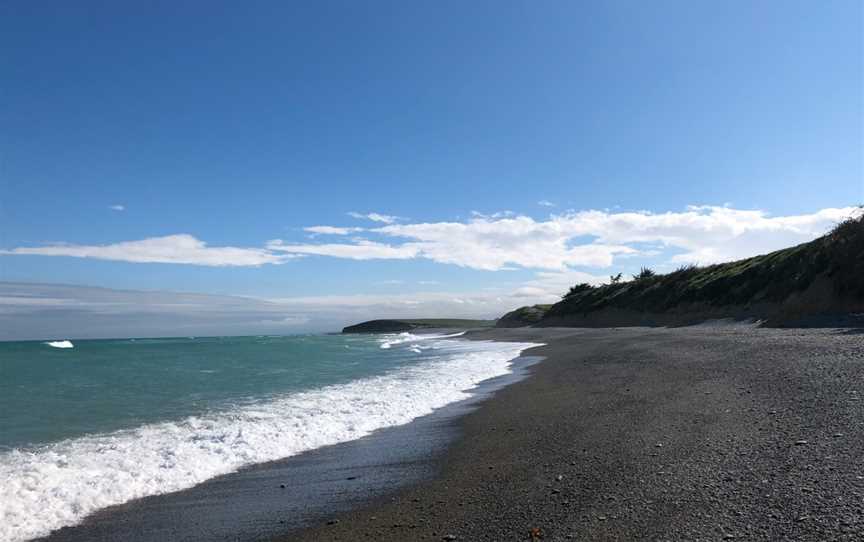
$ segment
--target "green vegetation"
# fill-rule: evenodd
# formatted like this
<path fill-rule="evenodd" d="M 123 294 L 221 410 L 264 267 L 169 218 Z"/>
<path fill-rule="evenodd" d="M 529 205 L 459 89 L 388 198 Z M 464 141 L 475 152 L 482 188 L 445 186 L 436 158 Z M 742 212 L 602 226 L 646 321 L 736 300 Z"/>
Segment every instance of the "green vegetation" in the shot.
<path fill-rule="evenodd" d="M 639 273 L 633 276 L 633 280 L 641 280 L 651 278 L 657 275 L 656 272 L 649 268 L 642 267 Z"/>
<path fill-rule="evenodd" d="M 548 310 L 552 305 L 550 304 L 541 304 L 537 305 L 521 307 L 502 316 L 497 322 L 496 327 L 520 327 L 532 325 L 539 322 L 545 315 Z M 580 285 L 573 288 L 578 288 Z M 584 285 L 590 287 L 589 285 Z"/>
<path fill-rule="evenodd" d="M 452 319 L 382 319 L 368 321 L 346 327 L 341 332 L 346 333 L 391 333 L 409 331 L 427 328 L 473 328 L 492 327 L 496 325 L 496 320 Z"/>
<path fill-rule="evenodd" d="M 830 233 L 813 241 L 775 252 L 738 261 L 704 267 L 684 266 L 671 273 L 660 275 L 645 267 L 630 282 L 619 282 L 613 277 L 611 284 L 595 287 L 577 285 L 546 312 L 546 317 L 585 314 L 608 308 L 624 309 L 642 312 L 661 313 L 693 304 L 702 304 L 715 307 L 732 306 L 748 306 L 755 303 L 781 303 L 793 294 L 807 289 L 817 278 L 824 277 L 833 289 L 834 294 L 849 302 L 864 300 L 864 215 L 839 223 Z"/>
<path fill-rule="evenodd" d="M 568 292 L 564 294 L 563 298 L 567 298 L 578 294 L 584 292 L 591 290 L 593 288 L 590 284 L 586 283 L 580 283 L 570 288 Z"/>

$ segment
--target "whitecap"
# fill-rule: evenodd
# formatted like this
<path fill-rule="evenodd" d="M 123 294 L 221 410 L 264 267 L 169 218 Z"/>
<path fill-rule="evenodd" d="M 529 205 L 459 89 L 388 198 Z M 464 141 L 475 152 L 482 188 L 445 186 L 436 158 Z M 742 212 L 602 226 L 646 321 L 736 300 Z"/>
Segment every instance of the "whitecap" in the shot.
<path fill-rule="evenodd" d="M 141 426 L 133 429 L 66 440 L 34 449 L 3 451 L 0 456 L 0 541 L 17 542 L 43 536 L 61 527 L 79 523 L 85 516 L 100 509 L 146 496 L 187 489 L 206 480 L 254 464 L 291 456 L 315 448 L 360 438 L 380 428 L 404 424 L 455 401 L 466 399 L 479 382 L 510 372 L 511 361 L 534 344 L 435 340 L 439 355 L 429 361 L 397 369 L 389 373 L 237 407 L 224 411 Z M 412 340 L 430 340 L 428 336 Z"/>
<path fill-rule="evenodd" d="M 60 341 L 51 341 L 44 343 L 47 345 L 56 348 L 67 349 L 75 347 L 72 342 L 68 340 L 62 340 Z"/>
<path fill-rule="evenodd" d="M 430 334 L 413 334 L 409 332 L 403 332 L 396 335 L 385 335 L 380 341 L 380 348 L 385 349 L 389 349 L 393 346 L 409 342 L 458 337 L 464 335 L 465 331 L 456 333 L 440 335 Z"/>

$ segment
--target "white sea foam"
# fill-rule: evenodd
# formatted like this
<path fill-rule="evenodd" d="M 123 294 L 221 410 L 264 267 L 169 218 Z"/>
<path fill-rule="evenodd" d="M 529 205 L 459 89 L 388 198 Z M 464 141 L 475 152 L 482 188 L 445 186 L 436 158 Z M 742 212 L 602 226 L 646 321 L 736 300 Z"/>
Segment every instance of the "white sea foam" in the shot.
<path fill-rule="evenodd" d="M 51 341 L 44 343 L 47 345 L 56 348 L 65 348 L 63 349 L 73 348 L 74 346 L 72 342 L 68 340 L 63 340 L 61 341 Z"/>
<path fill-rule="evenodd" d="M 465 331 L 456 333 L 443 335 L 427 334 L 416 335 L 409 332 L 404 332 L 397 334 L 389 334 L 384 336 L 380 341 L 380 348 L 384 349 L 388 349 L 393 346 L 409 342 L 449 338 L 458 337 L 464 335 Z"/>
<path fill-rule="evenodd" d="M 510 372 L 511 361 L 532 344 L 453 341 L 434 341 L 440 355 L 429 361 L 379 376 L 295 394 L 210 415 L 142 426 L 135 429 L 71 439 L 31 450 L 16 450 L 0 453 L 0 541 L 17 542 L 44 535 L 60 527 L 76 524 L 93 511 L 137 498 L 189 488 L 208 479 L 253 464 L 290 456 L 311 449 L 359 438 L 379 428 L 403 424 L 450 403 L 465 399 L 480 381 Z M 410 341 L 435 339 L 415 335 Z"/>

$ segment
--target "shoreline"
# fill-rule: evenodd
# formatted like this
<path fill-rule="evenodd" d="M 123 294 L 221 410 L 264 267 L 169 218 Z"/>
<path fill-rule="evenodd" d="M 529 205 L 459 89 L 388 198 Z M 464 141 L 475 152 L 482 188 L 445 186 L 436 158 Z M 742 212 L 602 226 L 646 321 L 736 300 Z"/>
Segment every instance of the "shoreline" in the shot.
<path fill-rule="evenodd" d="M 528 353 L 546 358 L 531 368 L 532 376 L 503 389 L 457 421 L 460 438 L 436 459 L 438 475 L 333 518 L 339 521 L 285 534 L 273 540 L 524 540 L 541 537 L 545 540 L 778 540 L 856 540 L 864 536 L 864 471 L 864 400 L 864 335 L 860 329 L 768 329 L 737 325 L 706 325 L 683 328 L 640 328 L 604 329 L 516 328 L 471 332 L 467 338 L 546 342 Z"/>
<path fill-rule="evenodd" d="M 382 429 L 362 439 L 329 446 L 206 481 L 189 490 L 141 499 L 99 512 L 80 525 L 55 532 L 44 540 L 65 542 L 91 540 L 363 540 L 529 540 L 532 532 L 544 540 L 730 540 L 857 540 L 864 534 L 864 399 L 864 331 L 860 329 L 768 329 L 719 323 L 681 328 L 517 328 L 470 331 L 462 339 L 546 343 L 523 351 L 521 357 L 543 360 L 482 384 L 474 396 L 401 426 Z"/>
<path fill-rule="evenodd" d="M 248 466 L 238 471 L 206 480 L 193 487 L 175 492 L 148 496 L 96 511 L 77 525 L 61 528 L 38 540 L 54 542 L 130 540 L 142 542 L 153 540 L 265 540 L 326 521 L 341 512 L 361 506 L 371 498 L 395 493 L 404 486 L 421 482 L 432 477 L 438 465 L 432 460 L 457 438 L 455 421 L 498 390 L 525 377 L 527 369 L 539 360 L 534 356 L 527 356 L 523 354 L 512 360 L 510 373 L 485 380 L 473 389 L 469 398 L 452 403 L 402 425 L 382 428 L 362 438 L 322 447 L 274 461 Z M 441 334 L 449 330 L 434 329 L 429 334 Z"/>

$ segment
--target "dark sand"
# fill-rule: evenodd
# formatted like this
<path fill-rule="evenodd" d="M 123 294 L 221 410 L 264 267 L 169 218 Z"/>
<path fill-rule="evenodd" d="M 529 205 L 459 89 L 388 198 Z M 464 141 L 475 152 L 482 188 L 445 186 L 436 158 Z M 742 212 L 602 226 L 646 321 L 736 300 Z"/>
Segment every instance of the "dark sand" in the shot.
<path fill-rule="evenodd" d="M 336 517 L 339 521 L 283 536 L 281 540 L 528 540 L 532 529 L 546 540 L 864 540 L 864 335 L 861 330 L 784 330 L 734 326 L 709 326 L 672 329 L 511 329 L 480 332 L 473 337 L 546 342 L 550 345 L 527 352 L 548 357 L 533 368 L 533 376 L 504 389 L 458 422 L 462 437 L 436 460 L 437 477 Z"/>

